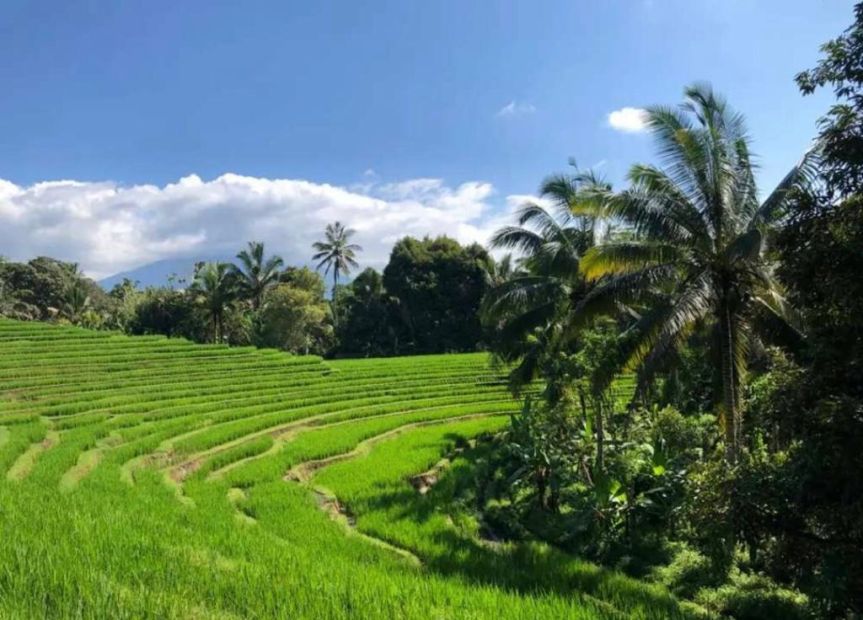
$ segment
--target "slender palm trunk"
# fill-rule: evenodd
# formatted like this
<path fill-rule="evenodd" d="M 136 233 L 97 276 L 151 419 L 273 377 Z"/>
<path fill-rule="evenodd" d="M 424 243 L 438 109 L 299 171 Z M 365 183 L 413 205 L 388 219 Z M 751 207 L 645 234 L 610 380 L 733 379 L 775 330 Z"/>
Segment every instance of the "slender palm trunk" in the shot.
<path fill-rule="evenodd" d="M 739 415 L 737 397 L 737 392 L 739 380 L 737 376 L 734 358 L 734 326 L 730 309 L 727 303 L 723 305 L 720 321 L 721 325 L 720 335 L 722 390 L 723 394 L 724 428 L 727 461 L 736 462 L 739 442 Z"/>
<path fill-rule="evenodd" d="M 333 272 L 334 274 L 334 282 L 332 292 L 332 297 L 331 301 L 333 316 L 334 327 L 338 328 L 338 321 L 336 297 L 337 293 L 338 277 L 338 268 L 335 268 Z"/>
<path fill-rule="evenodd" d="M 594 399 L 594 412 L 595 420 L 597 445 L 596 450 L 596 470 L 601 474 L 604 470 L 604 448 L 605 438 L 603 412 L 603 403 L 601 397 Z"/>

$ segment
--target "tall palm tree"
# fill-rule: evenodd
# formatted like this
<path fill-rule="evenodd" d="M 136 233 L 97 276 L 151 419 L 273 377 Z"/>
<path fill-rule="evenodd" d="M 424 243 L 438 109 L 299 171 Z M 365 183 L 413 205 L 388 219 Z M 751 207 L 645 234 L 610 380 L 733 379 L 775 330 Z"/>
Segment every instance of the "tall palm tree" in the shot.
<path fill-rule="evenodd" d="M 227 263 L 208 262 L 198 266 L 190 290 L 194 295 L 197 301 L 207 312 L 211 325 L 213 343 L 221 342 L 223 338 L 224 318 L 230 306 L 237 298 L 237 286 L 236 277 Z"/>
<path fill-rule="evenodd" d="M 596 241 L 596 221 L 593 217 L 576 215 L 573 206 L 587 199 L 587 195 L 610 190 L 610 186 L 591 171 L 581 172 L 576 168 L 574 173 L 552 176 L 542 183 L 540 195 L 551 204 L 547 208 L 535 203 L 527 203 L 517 212 L 517 224 L 502 228 L 493 235 L 491 242 L 494 247 L 513 249 L 520 254 L 519 269 L 512 277 L 492 288 L 486 296 L 481 310 L 484 322 L 491 328 L 493 351 L 496 359 L 513 365 L 509 377 L 511 388 L 516 392 L 541 374 L 545 379 L 544 397 L 551 405 L 560 402 L 570 385 L 570 374 L 560 372 L 560 353 L 571 351 L 574 336 L 569 328 L 575 307 L 588 291 L 588 285 L 580 270 L 580 259 Z M 604 386 L 587 394 L 578 389 L 583 416 L 591 415 L 596 436 L 596 472 L 604 469 Z M 587 398 L 593 406 L 588 409 Z"/>
<path fill-rule="evenodd" d="M 579 267 L 581 257 L 594 243 L 595 220 L 591 216 L 574 216 L 573 207 L 587 191 L 609 190 L 609 186 L 590 171 L 582 172 L 576 169 L 574 173 L 553 176 L 544 181 L 540 189 L 540 196 L 552 204 L 548 207 L 533 203 L 524 204 L 516 214 L 517 224 L 499 229 L 491 238 L 492 247 L 514 250 L 518 255 L 518 268 L 507 278 L 496 283 L 484 298 L 481 310 L 483 320 L 494 332 L 496 357 L 507 363 L 516 363 L 510 375 L 511 386 L 517 389 L 536 377 L 541 362 L 552 349 L 566 345 L 561 338 L 566 332 L 565 326 L 576 304 L 586 293 L 586 284 Z"/>
<path fill-rule="evenodd" d="M 574 205 L 574 212 L 619 222 L 632 232 L 632 240 L 601 244 L 589 250 L 580 262 L 581 273 L 595 285 L 576 307 L 577 324 L 622 303 L 642 310 L 624 354 L 627 366 L 640 369 L 644 381 L 697 329 L 708 329 L 711 333 L 719 387 L 717 405 L 729 460 L 735 461 L 741 437 L 740 389 L 745 377 L 748 353 L 759 344 L 758 329 L 767 322 L 788 324 L 792 318 L 766 252 L 771 223 L 781 216 L 790 192 L 806 188 L 812 172 L 813 156 L 807 155 L 764 200 L 759 202 L 744 119 L 707 85 L 696 85 L 685 89 L 686 101 L 679 108 L 653 107 L 647 111 L 647 125 L 658 143 L 663 166 L 635 165 L 629 173 L 630 188 L 619 192 L 599 191 Z"/>
<path fill-rule="evenodd" d="M 313 248 L 316 252 L 311 259 L 318 262 L 316 269 L 325 268 L 325 276 L 332 270 L 333 276 L 333 286 L 332 303 L 334 322 L 337 322 L 337 314 L 336 293 L 340 274 L 349 274 L 351 269 L 359 266 L 356 260 L 356 253 L 363 250 L 359 245 L 350 243 L 350 238 L 355 234 L 354 230 L 346 228 L 339 221 L 326 225 L 325 234 L 325 240 L 313 243 Z"/>
<path fill-rule="evenodd" d="M 241 265 L 231 264 L 230 269 L 236 278 L 238 291 L 244 298 L 250 300 L 253 309 L 257 310 L 261 307 L 265 293 L 279 282 L 280 270 L 284 265 L 283 259 L 276 254 L 265 259 L 264 246 L 263 242 L 249 242 L 247 249 L 239 252 L 236 256 Z"/>

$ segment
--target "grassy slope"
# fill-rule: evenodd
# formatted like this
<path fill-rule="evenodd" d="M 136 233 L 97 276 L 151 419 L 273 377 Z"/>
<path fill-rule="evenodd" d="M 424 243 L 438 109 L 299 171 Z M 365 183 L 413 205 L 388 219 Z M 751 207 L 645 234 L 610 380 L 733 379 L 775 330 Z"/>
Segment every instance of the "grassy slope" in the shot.
<path fill-rule="evenodd" d="M 516 407 L 481 354 L 326 362 L 271 352 L 197 345 L 154 337 L 130 338 L 40 324 L 0 321 L 0 618 L 40 617 L 327 618 L 379 617 L 572 618 L 673 617 L 683 614 L 668 594 L 539 546 L 486 545 L 449 505 L 452 487 L 464 463 L 457 459 L 450 474 L 426 496 L 417 495 L 407 478 L 432 466 L 456 440 L 500 427 Z M 323 486 L 356 514 L 356 532 L 323 511 L 312 486 Z M 284 481 L 289 471 L 306 482 Z"/>

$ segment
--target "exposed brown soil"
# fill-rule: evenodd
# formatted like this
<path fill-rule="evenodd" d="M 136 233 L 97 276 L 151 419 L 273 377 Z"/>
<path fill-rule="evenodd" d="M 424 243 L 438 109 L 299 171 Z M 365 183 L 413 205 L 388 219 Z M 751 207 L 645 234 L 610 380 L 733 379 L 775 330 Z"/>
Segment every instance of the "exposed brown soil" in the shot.
<path fill-rule="evenodd" d="M 181 483 L 192 474 L 200 468 L 203 462 L 203 458 L 199 458 L 184 462 L 170 470 L 170 478 L 176 482 Z"/>

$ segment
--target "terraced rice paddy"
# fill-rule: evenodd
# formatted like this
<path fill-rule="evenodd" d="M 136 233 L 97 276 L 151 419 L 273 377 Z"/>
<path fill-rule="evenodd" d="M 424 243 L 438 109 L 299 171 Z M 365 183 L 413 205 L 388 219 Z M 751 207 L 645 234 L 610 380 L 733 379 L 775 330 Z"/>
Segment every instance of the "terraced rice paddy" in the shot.
<path fill-rule="evenodd" d="M 0 618 L 566 618 L 685 617 L 677 602 L 665 592 L 577 560 L 540 545 L 503 544 L 482 540 L 476 522 L 453 501 L 470 481 L 470 438 L 501 429 L 518 407 L 483 354 L 333 361 L 252 349 L 204 346 L 158 337 L 131 338 L 73 328 L 0 320 Z M 418 493 L 416 476 L 433 468 L 438 483 Z"/>

